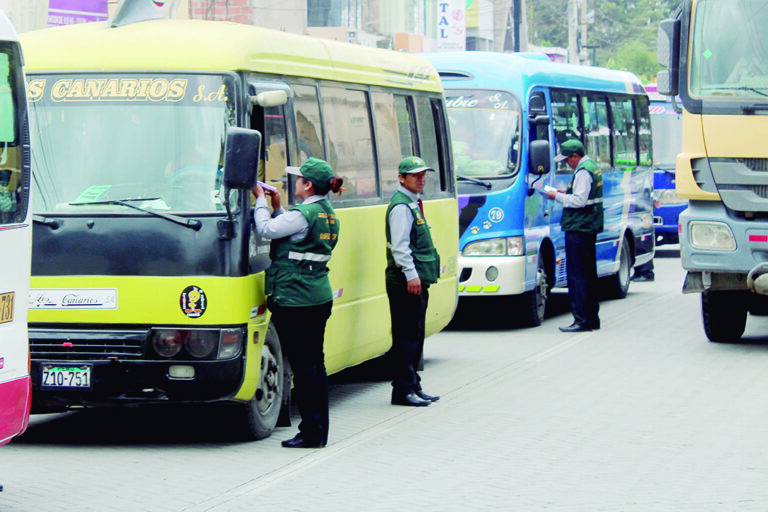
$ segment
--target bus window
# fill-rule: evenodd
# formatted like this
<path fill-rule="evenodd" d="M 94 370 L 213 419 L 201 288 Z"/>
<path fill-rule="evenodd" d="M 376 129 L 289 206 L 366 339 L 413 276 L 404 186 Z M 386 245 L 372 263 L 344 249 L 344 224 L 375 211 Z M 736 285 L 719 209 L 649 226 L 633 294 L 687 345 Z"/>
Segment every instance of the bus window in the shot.
<path fill-rule="evenodd" d="M 334 170 L 335 175 L 344 178 L 344 185 L 348 190 L 344 192 L 342 199 L 362 199 L 378 197 L 378 181 L 374 161 L 370 118 L 367 97 L 364 91 L 327 87 L 322 87 L 323 114 L 328 140 L 328 156 L 327 160 Z"/>
<path fill-rule="evenodd" d="M 578 96 L 575 93 L 566 91 L 552 91 L 551 98 L 553 128 L 558 146 L 555 152 L 559 152 L 559 147 L 565 140 L 572 139 L 583 140 L 579 120 Z M 558 164 L 558 172 L 572 172 L 564 161 Z"/>
<path fill-rule="evenodd" d="M 374 107 L 374 118 L 376 129 L 377 150 L 379 169 L 382 179 L 382 197 L 390 197 L 398 187 L 397 168 L 400 161 L 404 157 L 415 154 L 414 140 L 415 124 L 413 116 L 411 98 L 403 95 L 395 95 L 391 93 L 375 92 L 372 96 Z"/>
<path fill-rule="evenodd" d="M 286 183 L 285 176 L 285 167 L 287 166 L 286 131 L 285 119 L 283 106 L 277 106 L 264 108 L 264 131 L 262 135 L 262 142 L 265 152 L 264 178 L 266 182 L 278 188 L 283 197 L 287 197 L 285 187 Z"/>
<path fill-rule="evenodd" d="M 439 121 L 434 117 L 432 106 L 429 98 L 425 97 L 418 97 L 416 100 L 416 114 L 418 122 L 419 144 L 419 155 L 428 165 L 436 170 L 442 175 L 440 161 L 438 137 L 441 132 L 439 129 Z M 433 179 L 427 179 L 424 194 L 427 197 L 440 191 L 442 184 L 442 179 L 436 179 L 439 177 L 434 175 Z"/>
<path fill-rule="evenodd" d="M 649 112 L 649 100 L 645 97 L 640 97 L 635 99 L 636 113 L 636 118 L 638 122 L 639 161 L 640 165 L 645 166 L 652 166 L 652 137 L 651 124 Z"/>
<path fill-rule="evenodd" d="M 585 148 L 587 155 L 600 165 L 603 172 L 610 170 L 611 162 L 610 141 L 609 136 L 610 132 L 608 120 L 608 110 L 605 97 L 591 94 L 582 96 L 582 106 L 584 118 L 585 137 L 586 141 Z"/>
<path fill-rule="evenodd" d="M 636 132 L 633 103 L 631 99 L 627 98 L 620 99 L 612 98 L 610 102 L 612 115 L 612 133 L 614 152 L 614 165 L 625 170 L 633 170 L 637 165 Z"/>
<path fill-rule="evenodd" d="M 311 157 L 325 158 L 322 141 L 322 128 L 316 87 L 303 85 L 291 85 L 295 116 L 295 123 L 298 134 L 299 164 Z"/>
<path fill-rule="evenodd" d="M 10 81 L 16 78 L 11 75 L 11 64 L 9 54 L 0 52 L 0 223 L 19 222 L 16 213 L 19 205 L 19 195 L 21 184 L 21 171 L 16 144 L 16 127 L 17 113 Z"/>

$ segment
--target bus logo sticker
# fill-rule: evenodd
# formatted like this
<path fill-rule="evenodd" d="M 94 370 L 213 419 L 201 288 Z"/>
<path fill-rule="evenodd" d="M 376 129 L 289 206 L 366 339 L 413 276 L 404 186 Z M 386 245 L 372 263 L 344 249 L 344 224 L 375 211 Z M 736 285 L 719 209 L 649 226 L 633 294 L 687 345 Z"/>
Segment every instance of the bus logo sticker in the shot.
<path fill-rule="evenodd" d="M 476 234 L 479 233 L 480 229 L 478 226 L 472 226 L 471 229 L 472 234 Z"/>
<path fill-rule="evenodd" d="M 492 226 L 492 224 L 490 221 L 486 220 L 483 223 L 483 228 L 487 230 L 488 228 L 489 230 Z"/>
<path fill-rule="evenodd" d="M 183 290 L 180 297 L 180 307 L 185 315 L 190 318 L 199 318 L 205 313 L 207 306 L 207 299 L 203 290 L 196 286 L 192 285 Z"/>
<path fill-rule="evenodd" d="M 490 221 L 496 223 L 501 222 L 504 218 L 504 212 L 502 208 L 498 207 L 494 207 L 488 212 L 488 217 Z"/>

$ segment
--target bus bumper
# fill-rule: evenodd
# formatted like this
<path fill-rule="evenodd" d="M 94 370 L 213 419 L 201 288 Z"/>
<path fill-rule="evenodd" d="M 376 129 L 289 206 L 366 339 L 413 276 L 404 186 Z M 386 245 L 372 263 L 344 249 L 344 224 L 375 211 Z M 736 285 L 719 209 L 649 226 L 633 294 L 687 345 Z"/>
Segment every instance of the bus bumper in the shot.
<path fill-rule="evenodd" d="M 459 263 L 460 272 L 458 288 L 460 297 L 465 296 L 488 296 L 517 295 L 525 292 L 525 256 L 502 257 L 498 256 L 492 257 L 469 257 L 459 256 Z"/>
<path fill-rule="evenodd" d="M 50 344 L 45 344 L 46 333 L 51 329 L 37 329 L 31 325 L 29 332 L 31 354 L 32 358 L 30 374 L 33 388 L 33 402 L 37 409 L 166 402 L 200 402 L 226 400 L 233 398 L 242 385 L 245 359 L 242 351 L 230 359 L 193 359 L 188 357 L 165 359 L 149 356 L 150 351 L 137 344 L 135 354 L 115 355 L 114 347 L 120 347 L 125 353 L 126 341 L 118 341 L 118 334 L 105 330 L 98 331 L 98 335 L 83 335 L 83 330 L 75 333 L 62 344 L 62 354 L 50 354 Z M 69 375 L 77 372 L 81 373 L 77 380 L 54 382 L 49 377 L 54 372 Z M 103 344 L 103 354 L 97 354 L 97 346 L 90 338 L 108 339 L 109 344 Z M 86 343 L 88 353 L 86 357 L 66 351 L 85 352 Z M 44 373 L 48 373 L 48 379 L 44 380 Z"/>

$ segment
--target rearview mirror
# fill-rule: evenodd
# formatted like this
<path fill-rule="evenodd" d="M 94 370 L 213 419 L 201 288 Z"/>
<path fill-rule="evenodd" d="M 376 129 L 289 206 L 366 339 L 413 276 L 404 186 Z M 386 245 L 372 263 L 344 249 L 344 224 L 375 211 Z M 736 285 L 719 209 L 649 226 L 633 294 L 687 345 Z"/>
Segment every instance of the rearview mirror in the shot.
<path fill-rule="evenodd" d="M 288 95 L 286 91 L 282 90 L 274 90 L 272 91 L 263 91 L 254 96 L 250 96 L 250 101 L 252 105 L 258 105 L 262 107 L 271 107 L 280 106 L 286 104 L 288 100 Z"/>
<path fill-rule="evenodd" d="M 657 73 L 657 91 L 661 94 L 669 96 L 674 96 L 678 94 L 680 50 L 680 29 L 681 23 L 679 19 L 666 19 L 661 22 L 658 29 L 657 48 L 658 63 L 667 68 Z"/>
<path fill-rule="evenodd" d="M 237 189 L 250 190 L 255 184 L 257 177 L 261 139 L 261 135 L 258 131 L 230 126 L 227 131 L 227 137 L 225 149 L 224 176 L 224 186 L 229 189 Z"/>
<path fill-rule="evenodd" d="M 548 173 L 550 169 L 550 146 L 548 141 L 544 140 L 535 140 L 530 142 L 529 149 L 529 173 L 535 175 L 544 175 Z"/>

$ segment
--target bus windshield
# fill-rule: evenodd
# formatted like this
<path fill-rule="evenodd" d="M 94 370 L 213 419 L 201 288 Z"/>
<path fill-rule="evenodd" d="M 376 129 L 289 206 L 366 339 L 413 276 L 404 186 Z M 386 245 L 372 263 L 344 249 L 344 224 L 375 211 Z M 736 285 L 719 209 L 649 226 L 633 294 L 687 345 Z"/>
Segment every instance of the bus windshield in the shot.
<path fill-rule="evenodd" d="M 653 149 L 654 165 L 661 168 L 674 168 L 677 156 L 682 146 L 682 118 L 681 114 L 677 113 L 670 102 L 662 101 L 652 101 L 649 108 L 652 131 L 652 145 Z"/>
<path fill-rule="evenodd" d="M 751 97 L 764 101 L 768 94 L 768 39 L 763 35 L 768 22 L 768 7 L 764 0 L 701 0 L 696 5 L 693 24 L 693 33 L 691 53 L 690 90 L 692 96 L 726 100 L 730 97 L 739 97 L 739 101 Z"/>
<path fill-rule="evenodd" d="M 33 204 L 38 212 L 61 213 L 101 212 L 125 214 L 134 212 L 115 201 L 128 200 L 137 207 L 151 210 L 209 212 L 223 211 L 221 175 L 227 126 L 236 122 L 232 77 L 204 75 L 81 74 L 77 75 L 36 75 L 29 77 L 30 123 L 32 137 L 34 177 L 32 189 Z"/>
<path fill-rule="evenodd" d="M 454 154 L 458 176 L 479 177 L 510 177 L 518 172 L 518 161 L 521 111 L 519 102 L 514 96 L 506 92 L 482 90 L 445 90 L 449 115 Z"/>

